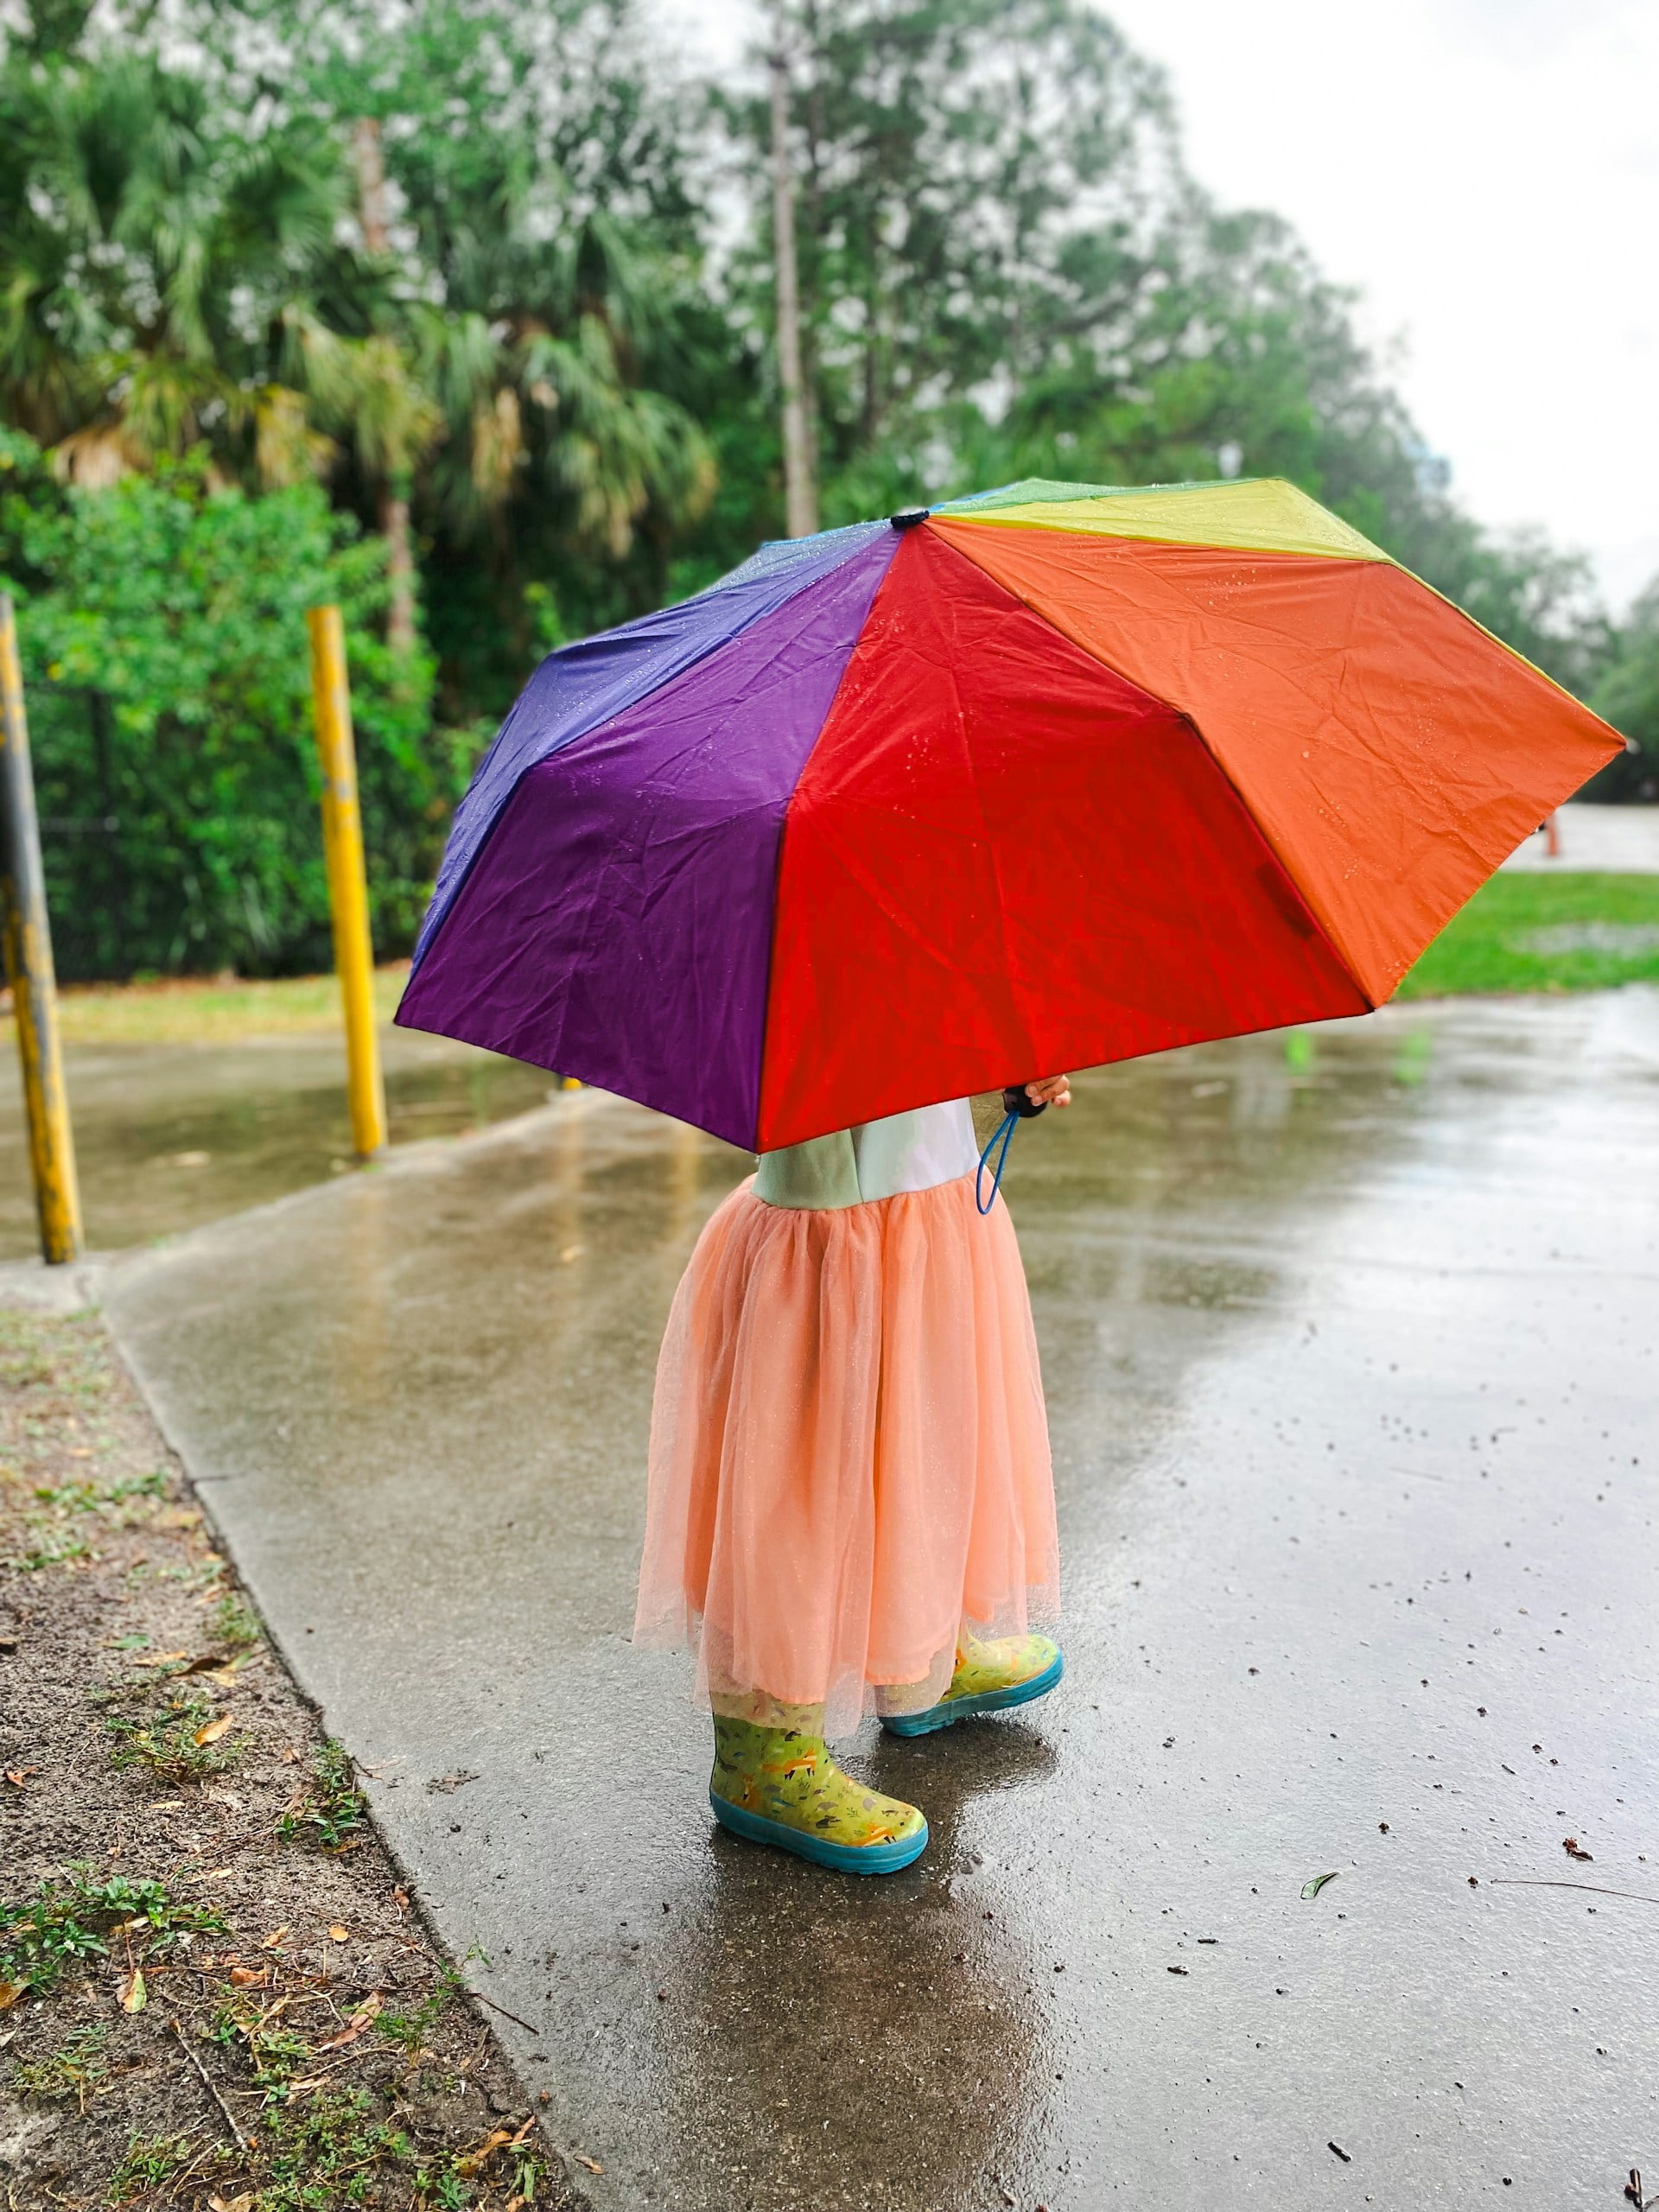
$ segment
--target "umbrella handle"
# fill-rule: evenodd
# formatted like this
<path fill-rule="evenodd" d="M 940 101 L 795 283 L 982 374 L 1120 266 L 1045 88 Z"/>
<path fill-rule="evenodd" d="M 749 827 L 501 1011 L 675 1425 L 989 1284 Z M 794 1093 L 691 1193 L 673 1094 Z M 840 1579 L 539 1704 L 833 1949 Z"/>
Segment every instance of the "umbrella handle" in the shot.
<path fill-rule="evenodd" d="M 1046 1103 L 1033 1103 L 1025 1085 L 1006 1087 L 1002 1095 L 1006 1113 L 980 1155 L 976 1179 L 976 1204 L 982 1217 L 988 1214 L 996 1199 L 1014 1133 L 1021 1119 L 1033 1118 L 1046 1109 Z M 989 1198 L 982 1196 L 982 1176 L 992 1152 L 998 1151 Z"/>
<path fill-rule="evenodd" d="M 1033 1118 L 1048 1109 L 1046 1103 L 1034 1103 L 1029 1098 L 1027 1084 L 1005 1087 L 1003 1093 L 1004 1111 L 1022 1119 Z"/>

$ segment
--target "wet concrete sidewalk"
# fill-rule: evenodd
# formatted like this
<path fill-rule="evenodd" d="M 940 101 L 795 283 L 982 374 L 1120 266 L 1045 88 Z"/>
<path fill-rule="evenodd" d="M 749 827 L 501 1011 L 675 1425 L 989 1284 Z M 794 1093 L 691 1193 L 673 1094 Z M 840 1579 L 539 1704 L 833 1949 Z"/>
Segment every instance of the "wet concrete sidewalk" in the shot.
<path fill-rule="evenodd" d="M 1306 1038 L 1246 1039 L 1086 1077 L 1075 1109 L 1020 1136 L 1009 1180 L 1032 1281 L 1056 1442 L 1069 1616 L 1066 1683 L 1041 1707 L 908 1745 L 862 1736 L 852 1763 L 926 1806 L 935 1841 L 914 1870 L 882 1884 L 824 1874 L 714 1832 L 704 1803 L 709 1746 L 673 1664 L 627 1646 L 652 1356 L 672 1286 L 702 1218 L 746 1165 L 719 1145 L 585 1093 L 502 1133 L 334 1185 L 121 1263 L 107 1280 L 110 1315 L 302 1679 L 373 1776 L 376 1812 L 477 1985 L 526 2025 L 497 2022 L 597 2207 L 968 2212 L 1181 2204 L 1614 2207 L 1629 2166 L 1659 2167 L 1659 1867 L 1653 1567 L 1659 995 L 1405 1007 Z"/>

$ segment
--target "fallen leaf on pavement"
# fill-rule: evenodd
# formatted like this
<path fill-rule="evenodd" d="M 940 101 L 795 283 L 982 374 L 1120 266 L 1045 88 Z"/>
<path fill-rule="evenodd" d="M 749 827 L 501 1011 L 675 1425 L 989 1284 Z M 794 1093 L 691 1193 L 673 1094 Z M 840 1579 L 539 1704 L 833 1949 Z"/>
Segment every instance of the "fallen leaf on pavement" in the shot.
<path fill-rule="evenodd" d="M 576 2162 L 594 2175 L 602 2174 L 604 2170 L 601 2163 L 582 2154 L 572 2152 L 572 2156 Z"/>
<path fill-rule="evenodd" d="M 348 1941 L 348 1930 L 345 1926 L 338 1924 L 330 1924 L 327 1932 L 331 1938 L 338 1942 Z"/>
<path fill-rule="evenodd" d="M 1338 1878 L 1337 1869 L 1310 1878 L 1303 1886 L 1300 1892 L 1301 1897 L 1306 1900 L 1316 1897 L 1323 1887 L 1332 1880 Z"/>
<path fill-rule="evenodd" d="M 37 1764 L 4 1770 L 5 1781 L 20 1789 L 24 1786 L 28 1777 L 42 1771 Z"/>
<path fill-rule="evenodd" d="M 260 1970 L 238 1966 L 231 1969 L 231 1980 L 236 1986 L 264 1986 L 269 1980 L 268 1970 Z"/>
<path fill-rule="evenodd" d="M 370 1993 L 362 2005 L 350 2018 L 345 2029 L 315 2046 L 318 2052 L 337 2049 L 354 2040 L 366 2031 L 381 2010 L 382 1999 L 378 1992 Z"/>
<path fill-rule="evenodd" d="M 249 2192 L 227 2200 L 217 2195 L 209 2197 L 210 2212 L 249 2212 L 254 2202 L 253 2194 Z"/>
<path fill-rule="evenodd" d="M 0 2012 L 10 2009 L 26 1992 L 26 1985 L 0 1980 Z"/>
<path fill-rule="evenodd" d="M 232 1715 L 227 1713 L 217 1716 L 195 1732 L 193 1740 L 198 1747 L 208 1745 L 221 1738 L 232 1725 Z"/>
<path fill-rule="evenodd" d="M 280 1948 L 283 1939 L 289 1932 L 288 1923 L 283 1923 L 263 1938 L 260 1944 L 262 1949 L 273 1951 Z"/>
<path fill-rule="evenodd" d="M 185 1649 L 172 1651 L 157 1653 L 148 1653 L 134 1658 L 132 1663 L 137 1667 L 153 1668 L 174 1663 L 188 1658 L 190 1655 Z"/>
<path fill-rule="evenodd" d="M 1567 1855 L 1575 1860 L 1584 1862 L 1592 1862 L 1593 1855 L 1580 1847 L 1576 1837 L 1564 1838 L 1563 1847 Z"/>
<path fill-rule="evenodd" d="M 120 1987 L 119 1999 L 121 2009 L 130 2013 L 135 2013 L 143 2009 L 148 2002 L 147 1988 L 142 1970 L 135 1966 Z"/>
<path fill-rule="evenodd" d="M 290 1745 L 283 1748 L 280 1755 L 281 1762 L 284 1764 L 294 1764 L 298 1762 L 300 1755 L 297 1750 Z"/>

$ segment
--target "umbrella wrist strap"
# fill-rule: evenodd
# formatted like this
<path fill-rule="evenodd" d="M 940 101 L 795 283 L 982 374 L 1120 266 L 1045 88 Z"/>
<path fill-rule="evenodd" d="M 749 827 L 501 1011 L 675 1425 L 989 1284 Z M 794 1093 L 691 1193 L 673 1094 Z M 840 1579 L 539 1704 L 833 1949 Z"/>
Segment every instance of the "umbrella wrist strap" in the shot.
<path fill-rule="evenodd" d="M 978 1212 L 982 1216 L 988 1215 L 995 1203 L 1007 1159 L 1008 1147 L 1021 1116 L 1017 1111 L 1010 1110 L 994 1131 L 980 1156 L 976 1178 L 976 1201 Z M 997 1154 L 989 1196 L 983 1195 L 983 1179 L 987 1166 L 994 1151 Z"/>

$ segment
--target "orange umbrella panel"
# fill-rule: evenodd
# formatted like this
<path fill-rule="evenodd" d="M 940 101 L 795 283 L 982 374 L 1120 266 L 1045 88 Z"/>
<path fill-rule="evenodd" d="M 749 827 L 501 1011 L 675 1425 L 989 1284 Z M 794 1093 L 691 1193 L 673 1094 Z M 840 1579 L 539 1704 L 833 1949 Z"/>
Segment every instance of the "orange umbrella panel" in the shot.
<path fill-rule="evenodd" d="M 998 510 L 936 516 L 928 526 L 1090 655 L 1185 714 L 1228 778 L 1370 1001 L 1380 1004 L 1446 922 L 1543 817 L 1622 748 L 1617 734 L 1554 683 L 1407 571 L 1339 540 L 1324 553 L 1141 540 L 1075 527 L 1078 505 L 1122 512 L 1117 501 L 1024 505 L 1012 525 Z M 1211 516 L 1231 490 L 1258 495 L 1261 486 L 1201 486 Z M 1163 493 L 1164 505 L 1179 508 L 1183 494 Z"/>

